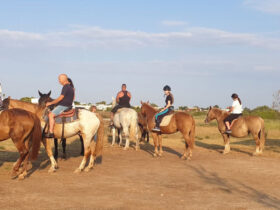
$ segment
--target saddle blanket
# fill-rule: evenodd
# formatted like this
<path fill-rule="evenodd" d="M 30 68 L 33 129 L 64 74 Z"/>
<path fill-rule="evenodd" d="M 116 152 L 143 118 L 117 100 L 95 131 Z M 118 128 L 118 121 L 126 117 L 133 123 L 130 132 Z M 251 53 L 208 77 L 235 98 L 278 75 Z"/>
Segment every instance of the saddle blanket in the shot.
<path fill-rule="evenodd" d="M 63 122 L 63 118 L 65 118 L 64 123 L 70 123 L 74 121 L 79 119 L 78 116 L 78 109 L 76 108 L 73 116 L 69 117 L 61 117 L 59 116 L 55 117 L 55 123 L 58 124 L 62 124 Z M 48 115 L 45 115 L 44 118 L 45 122 L 47 123 L 49 119 L 48 120 Z"/>
<path fill-rule="evenodd" d="M 160 126 L 168 126 L 170 122 L 172 117 L 173 117 L 174 114 L 169 114 L 163 118 L 161 124 L 160 122 Z"/>

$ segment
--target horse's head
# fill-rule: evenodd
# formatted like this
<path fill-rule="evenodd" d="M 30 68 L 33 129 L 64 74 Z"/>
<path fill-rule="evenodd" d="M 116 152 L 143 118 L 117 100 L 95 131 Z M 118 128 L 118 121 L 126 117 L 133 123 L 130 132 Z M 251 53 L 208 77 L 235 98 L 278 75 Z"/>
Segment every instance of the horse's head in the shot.
<path fill-rule="evenodd" d="M 207 115 L 205 119 L 205 123 L 208 123 L 214 119 L 216 119 L 217 115 L 217 109 L 216 108 L 212 108 L 211 105 L 208 111 Z"/>
<path fill-rule="evenodd" d="M 50 99 L 51 91 L 48 92 L 50 93 L 44 94 L 39 91 L 38 92 L 40 96 L 38 104 L 39 102 L 39 106 L 45 107 L 47 102 L 51 102 L 52 101 L 51 97 Z"/>
<path fill-rule="evenodd" d="M 9 97 L 4 99 L 2 103 L 1 109 L 9 109 L 10 101 L 10 95 Z"/>

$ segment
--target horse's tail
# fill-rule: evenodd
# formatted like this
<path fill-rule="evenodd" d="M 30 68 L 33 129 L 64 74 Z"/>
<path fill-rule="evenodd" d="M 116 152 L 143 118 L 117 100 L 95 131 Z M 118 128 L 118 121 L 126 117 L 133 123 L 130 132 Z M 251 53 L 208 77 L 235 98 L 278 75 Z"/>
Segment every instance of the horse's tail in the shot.
<path fill-rule="evenodd" d="M 98 118 L 100 122 L 99 129 L 98 127 L 97 133 L 97 137 L 95 149 L 94 154 L 96 157 L 99 156 L 101 156 L 103 151 L 103 147 L 104 131 L 104 121 L 102 117 L 98 114 L 95 115 L 98 117 Z"/>
<path fill-rule="evenodd" d="M 33 129 L 31 134 L 30 139 L 32 142 L 32 149 L 30 159 L 33 160 L 37 159 L 37 158 L 39 151 L 42 139 L 41 123 L 40 122 L 39 118 L 35 115 L 33 115 L 34 123 Z"/>
<path fill-rule="evenodd" d="M 193 117 L 192 118 L 192 124 L 190 132 L 191 145 L 189 145 L 191 149 L 193 149 L 195 144 L 195 121 Z"/>
<path fill-rule="evenodd" d="M 130 138 L 134 140 L 135 141 L 139 140 L 138 139 L 138 119 L 137 114 L 133 119 L 130 126 L 130 133 L 129 131 L 130 135 Z"/>
<path fill-rule="evenodd" d="M 264 147 L 266 136 L 265 131 L 264 120 L 261 118 L 260 117 L 261 123 L 261 128 L 258 134 L 258 136 L 260 140 L 260 146 L 261 150 L 265 148 Z"/>

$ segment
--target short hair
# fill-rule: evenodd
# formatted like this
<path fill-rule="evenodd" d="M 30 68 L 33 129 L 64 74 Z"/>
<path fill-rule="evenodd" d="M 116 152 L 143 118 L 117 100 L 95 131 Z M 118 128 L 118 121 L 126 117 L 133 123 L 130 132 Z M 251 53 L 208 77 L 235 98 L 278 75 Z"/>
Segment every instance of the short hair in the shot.
<path fill-rule="evenodd" d="M 93 109 L 97 109 L 98 108 L 94 105 L 92 105 L 89 109 L 91 112 Z"/>
<path fill-rule="evenodd" d="M 127 87 L 126 86 L 125 82 L 124 84 L 121 85 L 123 86 Z"/>

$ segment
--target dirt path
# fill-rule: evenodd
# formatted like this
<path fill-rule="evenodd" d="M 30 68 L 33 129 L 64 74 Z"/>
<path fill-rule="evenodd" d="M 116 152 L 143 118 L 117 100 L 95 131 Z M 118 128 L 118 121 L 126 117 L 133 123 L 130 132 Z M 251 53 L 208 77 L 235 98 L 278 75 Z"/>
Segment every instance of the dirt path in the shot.
<path fill-rule="evenodd" d="M 150 153 L 152 146 L 146 144 L 142 146 L 142 150 L 137 152 L 132 149 L 125 151 L 117 147 L 105 147 L 102 163 L 96 165 L 92 171 L 87 173 L 76 174 L 72 173 L 81 161 L 77 148 L 68 148 L 69 159 L 65 161 L 59 160 L 59 170 L 53 174 L 48 174 L 49 163 L 44 151 L 33 165 L 37 169 L 27 178 L 23 181 L 11 180 L 5 163 L 0 164 L 0 209 L 241 209 L 280 209 L 280 158 L 254 157 L 235 151 L 227 155 L 223 155 L 216 151 L 210 150 L 197 146 L 194 152 L 192 161 L 183 161 L 177 156 L 182 152 L 182 148 L 166 148 L 163 158 L 153 158 Z"/>

